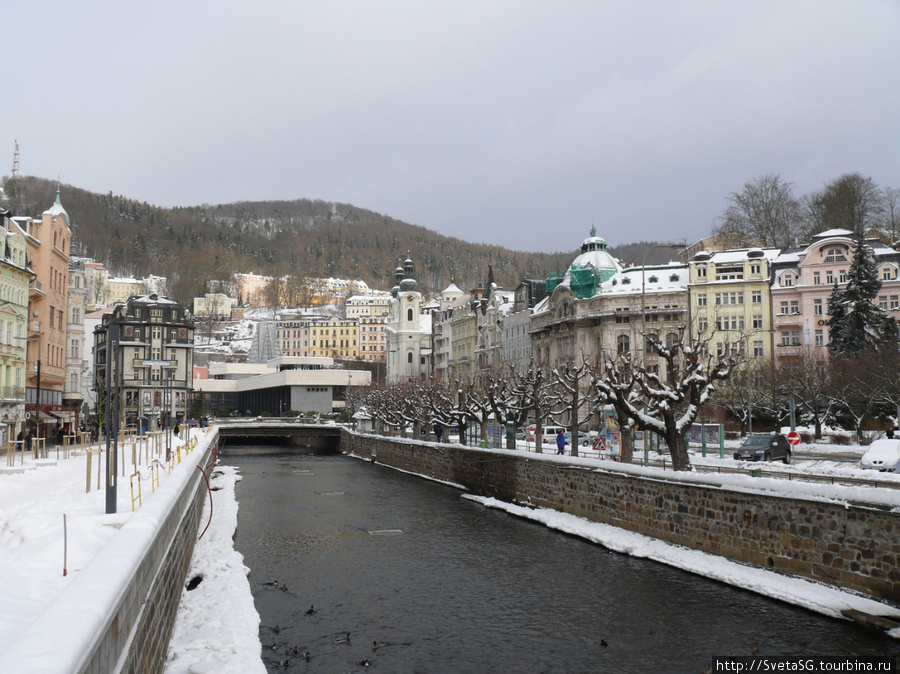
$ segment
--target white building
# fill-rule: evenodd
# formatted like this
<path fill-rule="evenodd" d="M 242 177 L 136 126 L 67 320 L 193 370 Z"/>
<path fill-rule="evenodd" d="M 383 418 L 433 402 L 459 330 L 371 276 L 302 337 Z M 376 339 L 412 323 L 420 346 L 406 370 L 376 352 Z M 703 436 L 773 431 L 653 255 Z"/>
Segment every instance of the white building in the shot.
<path fill-rule="evenodd" d="M 396 383 L 407 379 L 421 377 L 431 373 L 431 314 L 422 312 L 422 295 L 417 290 L 417 283 L 412 276 L 414 271 L 412 261 L 408 256 L 403 266 L 396 269 L 397 284 L 391 291 L 390 315 L 385 331 L 387 355 L 386 368 L 386 376 L 388 383 Z"/>

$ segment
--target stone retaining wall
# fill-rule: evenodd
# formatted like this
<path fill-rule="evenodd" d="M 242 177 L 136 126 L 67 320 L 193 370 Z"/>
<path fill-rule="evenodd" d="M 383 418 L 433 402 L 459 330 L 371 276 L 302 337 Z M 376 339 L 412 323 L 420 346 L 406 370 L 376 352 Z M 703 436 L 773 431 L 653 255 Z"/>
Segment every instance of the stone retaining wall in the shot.
<path fill-rule="evenodd" d="M 487 451 L 459 446 L 412 442 L 344 432 L 341 449 L 408 471 L 460 484 L 473 493 L 553 509 L 744 562 L 818 580 L 893 601 L 900 601 L 900 516 L 888 507 L 851 501 L 837 503 L 728 488 L 716 483 L 703 484 L 703 475 L 667 473 L 654 477 L 541 460 L 534 455 Z"/>

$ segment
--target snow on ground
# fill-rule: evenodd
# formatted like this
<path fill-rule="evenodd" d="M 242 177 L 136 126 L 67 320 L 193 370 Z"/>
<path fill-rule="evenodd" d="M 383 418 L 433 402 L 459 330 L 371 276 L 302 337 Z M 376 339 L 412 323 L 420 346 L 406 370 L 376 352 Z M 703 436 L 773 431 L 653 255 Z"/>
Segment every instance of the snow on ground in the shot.
<path fill-rule="evenodd" d="M 0 655 L 56 598 L 90 561 L 93 555 L 116 535 L 119 526 L 131 516 L 130 493 L 127 479 L 119 480 L 118 515 L 105 515 L 105 491 L 96 489 L 96 471 L 92 476 L 92 490 L 85 494 L 86 458 L 83 454 L 69 459 L 36 461 L 26 457 L 24 473 L 0 467 L 0 579 Z M 231 467 L 218 467 L 216 471 L 212 521 L 197 545 L 188 578 L 203 577 L 196 589 L 184 591 L 166 666 L 168 673 L 264 672 L 258 630 L 260 620 L 253 601 L 242 556 L 233 549 L 238 507 L 233 488 L 239 478 Z M 873 613 L 900 616 L 900 610 L 876 601 L 814 582 L 740 564 L 700 551 L 695 551 L 552 510 L 530 508 L 467 495 L 489 507 L 497 507 L 622 552 L 651 559 L 799 605 L 827 615 L 837 615 L 846 607 Z M 733 442 L 721 460 L 712 448 L 704 459 L 695 452 L 693 461 L 704 467 L 743 468 L 740 473 L 691 473 L 689 479 L 743 490 L 787 494 L 831 501 L 863 500 L 900 509 L 900 489 L 847 486 L 750 476 L 751 469 L 761 466 L 732 460 Z M 862 455 L 861 446 L 823 445 L 800 447 L 793 465 L 765 464 L 766 470 L 798 473 L 900 480 L 897 476 L 859 470 L 857 463 L 802 459 L 803 453 Z M 540 460 L 576 464 L 592 470 L 611 470 L 670 477 L 674 474 L 654 466 L 625 465 L 595 458 L 561 457 L 547 451 Z M 68 528 L 67 558 L 63 553 L 63 514 Z M 144 503 L 154 497 L 144 482 Z M 510 450 L 482 450 L 502 453 Z"/>
<path fill-rule="evenodd" d="M 188 575 L 189 580 L 200 577 L 202 581 L 193 590 L 184 589 L 164 671 L 170 674 L 248 674 L 267 671 L 261 659 L 261 644 L 258 633 L 260 621 L 247 579 L 250 570 L 243 564 L 243 556 L 233 548 L 233 539 L 237 525 L 238 504 L 235 498 L 235 485 L 240 478 L 235 468 L 221 465 L 213 472 L 213 512 L 210 520 L 210 502 L 206 503 L 201 521 L 201 527 L 210 526 L 196 544 Z"/>

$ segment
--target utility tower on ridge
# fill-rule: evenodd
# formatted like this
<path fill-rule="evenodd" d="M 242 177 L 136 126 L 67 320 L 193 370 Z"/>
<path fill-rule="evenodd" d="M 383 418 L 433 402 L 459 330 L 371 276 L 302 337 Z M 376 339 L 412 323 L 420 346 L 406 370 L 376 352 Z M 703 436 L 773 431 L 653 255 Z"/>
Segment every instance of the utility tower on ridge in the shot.
<path fill-rule="evenodd" d="M 11 178 L 15 179 L 20 177 L 20 169 L 19 156 L 20 158 L 19 145 L 16 138 L 14 149 L 14 155 L 11 173 Z"/>

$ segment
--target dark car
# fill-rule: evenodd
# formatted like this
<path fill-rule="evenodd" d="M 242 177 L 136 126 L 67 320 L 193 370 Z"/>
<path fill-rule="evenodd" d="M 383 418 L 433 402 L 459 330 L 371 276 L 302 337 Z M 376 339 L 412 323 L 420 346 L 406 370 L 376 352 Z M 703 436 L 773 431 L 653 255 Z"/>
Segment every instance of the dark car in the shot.
<path fill-rule="evenodd" d="M 734 460 L 759 461 L 770 461 L 779 459 L 788 465 L 791 461 L 791 446 L 784 435 L 778 434 L 770 435 L 750 435 L 734 454 Z"/>

